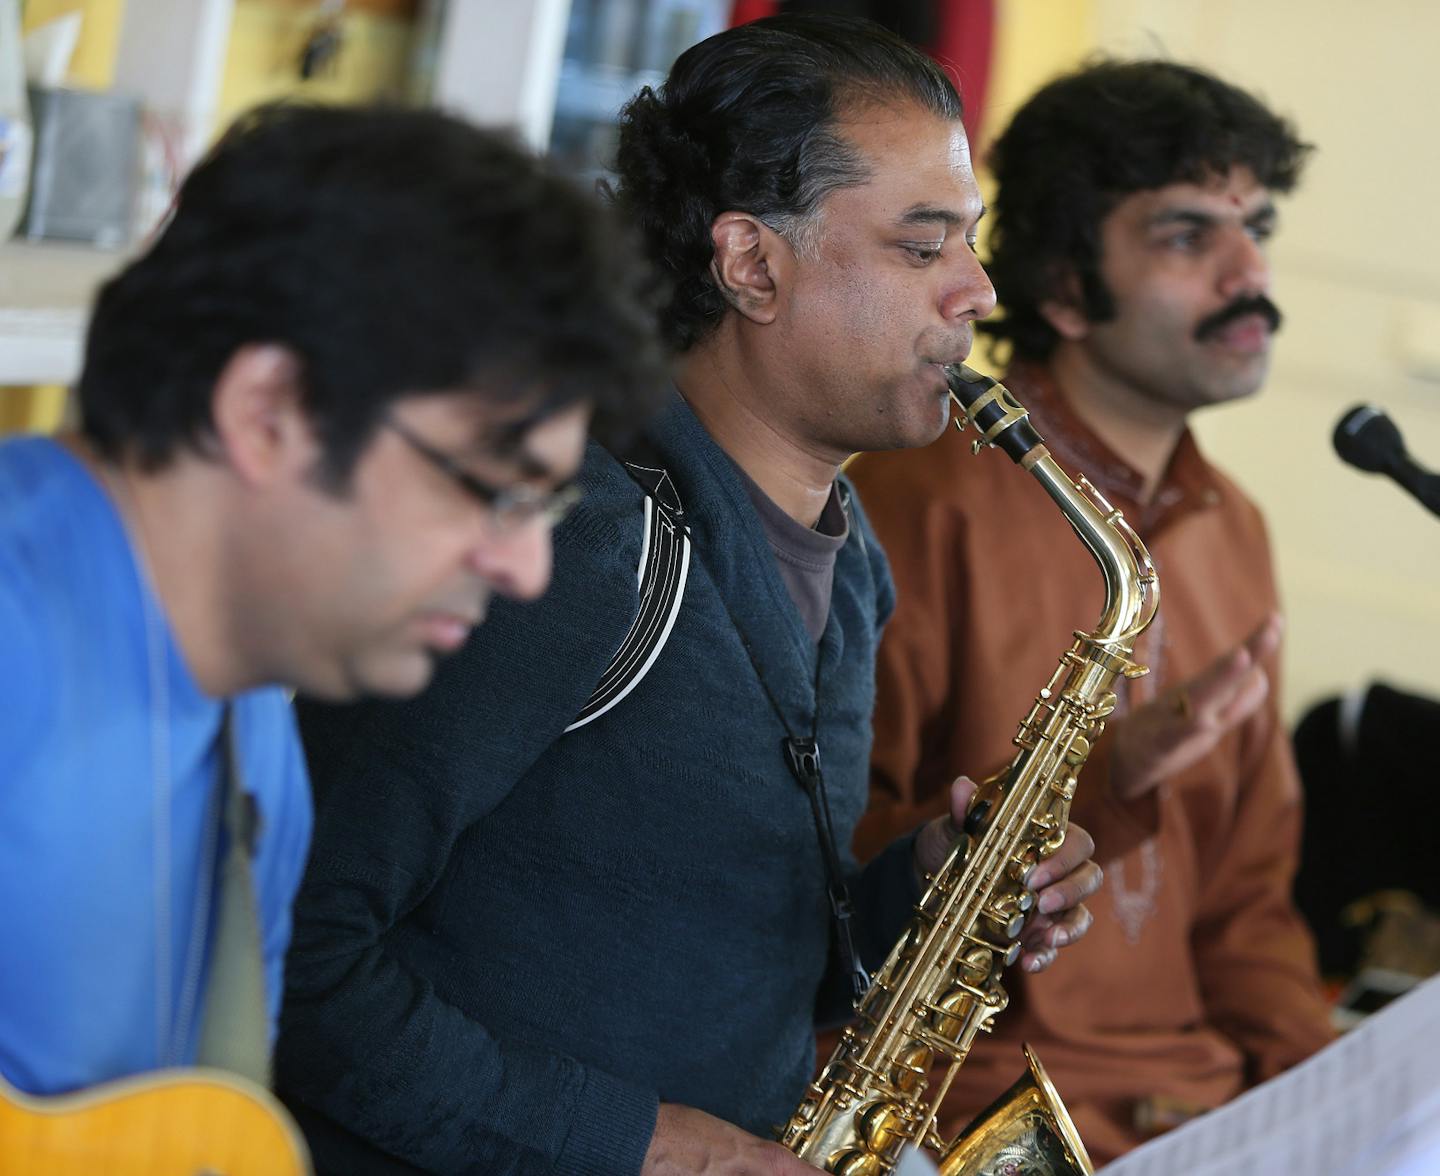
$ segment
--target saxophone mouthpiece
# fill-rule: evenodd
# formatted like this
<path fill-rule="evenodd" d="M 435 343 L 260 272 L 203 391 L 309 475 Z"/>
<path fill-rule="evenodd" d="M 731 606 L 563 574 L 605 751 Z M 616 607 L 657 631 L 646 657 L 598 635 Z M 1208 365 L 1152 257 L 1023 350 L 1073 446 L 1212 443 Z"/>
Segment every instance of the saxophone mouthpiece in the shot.
<path fill-rule="evenodd" d="M 995 379 L 976 370 L 963 363 L 946 365 L 945 371 L 952 397 L 968 410 L 971 404 L 999 383 Z"/>
<path fill-rule="evenodd" d="M 1043 441 L 1030 423 L 1028 412 L 1005 387 L 992 377 L 976 371 L 964 364 L 953 364 L 944 368 L 952 399 L 959 406 L 962 416 L 956 419 L 956 426 L 962 433 L 967 424 L 972 424 L 982 437 L 976 446 L 993 445 L 999 447 L 1018 464 L 1022 464 L 1028 454 L 1043 447 Z"/>

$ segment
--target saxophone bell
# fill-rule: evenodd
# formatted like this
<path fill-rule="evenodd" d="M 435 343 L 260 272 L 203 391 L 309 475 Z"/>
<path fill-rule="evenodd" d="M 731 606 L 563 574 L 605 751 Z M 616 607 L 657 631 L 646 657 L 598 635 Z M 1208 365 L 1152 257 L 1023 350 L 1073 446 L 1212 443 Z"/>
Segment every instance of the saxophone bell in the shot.
<path fill-rule="evenodd" d="M 1015 1083 L 986 1108 L 947 1147 L 941 1148 L 940 1176 L 1076 1176 L 1093 1172 L 1093 1167 L 1077 1129 L 1039 1059 L 1027 1044 L 1024 1048 L 1028 1068 Z"/>

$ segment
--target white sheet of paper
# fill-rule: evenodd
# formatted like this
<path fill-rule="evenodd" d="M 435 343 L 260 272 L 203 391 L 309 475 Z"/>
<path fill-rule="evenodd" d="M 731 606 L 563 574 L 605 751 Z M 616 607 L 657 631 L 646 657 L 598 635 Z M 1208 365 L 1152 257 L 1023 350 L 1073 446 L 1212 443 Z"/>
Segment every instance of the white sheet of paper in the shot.
<path fill-rule="evenodd" d="M 907 1148 L 901 1153 L 900 1158 L 894 1170 L 895 1176 L 936 1176 L 938 1169 L 926 1153 L 912 1146 Z"/>
<path fill-rule="evenodd" d="M 1440 1172 L 1440 980 L 1439 976 L 1417 986 L 1310 1059 L 1226 1105 L 1138 1149 L 1104 1168 L 1101 1176 L 1272 1176 L 1276 1173 L 1305 1173 L 1309 1176 L 1428 1176 Z"/>

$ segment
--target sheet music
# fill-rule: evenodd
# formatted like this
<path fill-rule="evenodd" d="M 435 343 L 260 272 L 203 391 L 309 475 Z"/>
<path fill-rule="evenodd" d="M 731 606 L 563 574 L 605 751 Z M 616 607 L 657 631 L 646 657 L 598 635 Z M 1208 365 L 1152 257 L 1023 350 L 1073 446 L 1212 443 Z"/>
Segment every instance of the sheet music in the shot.
<path fill-rule="evenodd" d="M 895 1170 L 895 1176 L 938 1176 L 938 1169 L 931 1159 L 922 1151 L 912 1146 L 903 1150 Z"/>
<path fill-rule="evenodd" d="M 1311 1176 L 1412 1176 L 1440 1172 L 1440 977 L 1435 977 L 1396 1000 L 1312 1058 L 1228 1104 L 1140 1148 L 1102 1169 L 1102 1176 L 1271 1176 L 1277 1173 L 1304 1173 Z"/>

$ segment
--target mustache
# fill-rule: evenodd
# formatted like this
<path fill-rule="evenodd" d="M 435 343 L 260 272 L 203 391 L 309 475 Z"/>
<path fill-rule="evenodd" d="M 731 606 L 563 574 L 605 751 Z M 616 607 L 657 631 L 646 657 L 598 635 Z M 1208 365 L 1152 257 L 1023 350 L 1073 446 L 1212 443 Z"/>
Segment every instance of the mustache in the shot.
<path fill-rule="evenodd" d="M 1277 306 L 1265 295 L 1253 295 L 1238 298 L 1219 311 L 1201 321 L 1195 331 L 1195 340 L 1201 341 L 1222 330 L 1235 320 L 1251 315 L 1259 315 L 1265 320 L 1272 334 L 1279 331 L 1283 322 L 1283 316 Z"/>
<path fill-rule="evenodd" d="M 974 346 L 974 330 L 967 329 L 953 339 L 947 340 L 943 345 L 937 344 L 924 347 L 923 362 L 944 365 L 950 365 L 966 362 Z"/>

